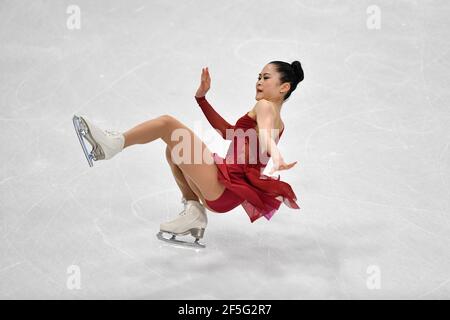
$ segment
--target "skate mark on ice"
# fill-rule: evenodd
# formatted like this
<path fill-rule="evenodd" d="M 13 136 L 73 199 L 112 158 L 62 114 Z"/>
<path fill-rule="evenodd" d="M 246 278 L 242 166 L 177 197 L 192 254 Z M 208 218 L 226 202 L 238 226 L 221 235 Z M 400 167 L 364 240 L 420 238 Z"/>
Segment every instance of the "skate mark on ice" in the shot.
<path fill-rule="evenodd" d="M 422 299 L 428 295 L 429 295 L 443 287 L 449 283 L 450 283 L 450 278 L 447 278 L 447 279 L 440 283 L 439 285 L 423 294 L 418 297 L 418 299 Z"/>
<path fill-rule="evenodd" d="M 22 264 L 26 264 L 33 270 L 38 274 L 39 274 L 45 279 L 49 282 L 53 284 L 56 288 L 60 287 L 61 283 L 60 281 L 55 279 L 52 277 L 47 273 L 40 268 L 24 255 L 9 239 L 10 238 L 5 238 L 5 239 L 11 248 L 16 252 L 17 256 L 24 260 L 20 263 Z M 69 294 L 76 296 L 78 296 L 76 292 L 72 291 L 69 291 Z M 29 284 L 25 283 L 22 287 L 23 288 Z"/>
<path fill-rule="evenodd" d="M 13 264 L 7 266 L 1 269 L 0 268 L 0 273 L 4 272 L 15 267 L 24 263 L 23 261 L 19 261 L 21 262 L 17 262 Z"/>
<path fill-rule="evenodd" d="M 94 54 L 89 52 L 86 57 L 79 62 L 76 66 L 64 74 L 60 82 L 53 91 L 36 99 L 33 101 L 28 103 L 28 107 L 21 103 L 19 96 L 19 92 L 21 88 L 24 84 L 27 81 L 32 77 L 31 73 L 32 73 L 39 68 L 43 66 L 54 65 L 62 64 L 63 62 L 54 63 L 52 58 L 50 62 L 42 64 L 36 66 L 27 70 L 26 75 L 16 88 L 14 95 L 17 104 L 19 108 L 19 111 L 27 109 L 34 106 L 35 103 L 45 99 L 47 99 L 54 95 L 58 90 L 72 75 L 74 71 L 78 69 L 90 59 Z M 32 120 L 42 120 L 42 117 L 37 119 L 29 119 Z M 44 119 L 49 118 L 44 116 Z"/>
<path fill-rule="evenodd" d="M 101 236 L 104 243 L 108 246 L 118 251 L 128 257 L 134 259 L 135 257 L 127 252 L 118 247 L 114 245 L 109 241 L 107 236 L 102 230 L 98 224 L 98 218 L 95 218 L 94 221 L 94 225 L 96 230 Z"/>
<path fill-rule="evenodd" d="M 148 65 L 147 61 L 132 68 L 111 82 L 108 86 L 101 90 L 93 96 L 83 103 L 75 110 L 67 114 L 77 114 L 86 106 L 91 102 L 109 90 L 113 87 L 119 82 L 124 79 L 131 74 L 144 66 Z M 29 150 L 30 146 L 34 145 L 43 135 L 48 134 L 48 131 L 43 131 L 39 133 L 32 139 L 20 150 L 19 150 L 12 155 L 6 163 L 7 164 L 15 160 L 16 156 L 23 154 L 23 150 Z M 63 119 L 61 122 L 54 125 L 54 128 L 58 128 L 63 125 L 68 121 Z"/>
<path fill-rule="evenodd" d="M 134 197 L 130 186 L 123 172 L 121 164 L 117 164 L 116 167 L 117 171 L 122 179 L 125 186 L 128 194 L 132 201 L 130 205 L 132 212 L 133 216 L 140 220 L 149 224 L 155 224 L 154 220 L 150 220 L 139 215 L 138 208 L 143 208 L 139 204 L 139 202 L 152 197 L 159 196 L 167 196 L 168 194 L 177 190 L 176 188 L 167 189 L 157 192 L 150 193 L 136 198 Z M 168 212 L 168 208 L 167 205 L 168 201 L 166 201 L 166 212 Z"/>
<path fill-rule="evenodd" d="M 374 109 L 362 111 L 363 112 L 357 112 L 348 114 L 341 117 L 336 118 L 332 120 L 327 121 L 313 129 L 311 133 L 306 137 L 305 146 L 305 152 L 307 158 L 308 156 L 308 149 L 312 136 L 325 127 L 329 125 L 346 119 L 351 118 L 356 115 L 368 113 L 378 112 L 383 111 L 388 109 L 385 108 L 374 108 Z"/>
<path fill-rule="evenodd" d="M 360 203 L 378 206 L 391 209 L 402 210 L 412 210 L 428 212 L 432 214 L 440 213 L 442 216 L 446 216 L 448 214 L 444 211 L 433 210 L 427 209 L 414 207 L 402 206 L 398 206 L 381 203 L 372 201 L 355 199 L 336 196 L 331 196 L 319 193 L 310 192 L 309 194 L 321 197 L 328 199 L 334 199 L 332 200 L 338 199 L 339 201 Z M 401 214 L 397 216 L 405 220 L 409 223 L 412 224 L 428 234 L 447 240 L 450 240 L 450 238 L 440 234 L 428 230 L 414 222 L 409 219 Z"/>
<path fill-rule="evenodd" d="M 344 296 L 348 298 L 349 296 L 344 284 L 342 280 L 338 275 L 332 263 L 329 259 L 325 251 L 317 239 L 317 238 L 309 226 L 307 228 L 320 252 L 325 260 L 328 267 L 332 270 L 334 279 L 335 279 L 336 283 L 338 283 L 340 288 L 342 288 Z"/>
<path fill-rule="evenodd" d="M 138 12 L 143 11 L 141 10 L 145 9 L 145 6 L 144 6 L 137 8 L 133 11 L 137 13 Z"/>
<path fill-rule="evenodd" d="M 15 176 L 9 176 L 11 177 L 7 177 L 0 181 L 0 185 L 4 184 L 4 183 L 8 182 L 8 181 L 13 179 L 17 177 Z"/>

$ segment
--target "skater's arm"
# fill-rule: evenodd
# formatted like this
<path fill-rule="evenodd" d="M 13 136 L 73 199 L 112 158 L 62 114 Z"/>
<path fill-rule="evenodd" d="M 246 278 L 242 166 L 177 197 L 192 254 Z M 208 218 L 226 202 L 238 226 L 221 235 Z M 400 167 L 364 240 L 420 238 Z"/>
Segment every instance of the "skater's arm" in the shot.
<path fill-rule="evenodd" d="M 208 102 L 205 96 L 201 97 L 194 96 L 202 111 L 205 115 L 208 121 L 215 129 L 220 131 L 220 133 L 224 139 L 231 140 L 232 138 L 232 132 L 229 133 L 227 138 L 227 130 L 234 130 L 234 126 L 230 124 L 220 116 Z"/>
<path fill-rule="evenodd" d="M 271 174 L 276 171 L 281 170 L 288 169 L 295 165 L 296 162 L 289 164 L 285 163 L 283 158 L 275 142 L 275 136 L 278 134 L 274 128 L 275 111 L 273 106 L 270 101 L 265 100 L 261 100 L 257 102 L 255 109 L 257 116 L 256 120 L 258 125 L 258 137 L 260 146 L 263 152 L 267 152 L 273 160 L 274 165 L 270 173 Z"/>
<path fill-rule="evenodd" d="M 255 107 L 257 124 L 258 124 L 258 133 L 259 143 L 263 153 L 266 152 L 273 158 L 282 158 L 280 153 L 275 143 L 274 138 L 274 127 L 275 111 L 272 105 L 268 101 L 264 100 L 259 100 Z"/>

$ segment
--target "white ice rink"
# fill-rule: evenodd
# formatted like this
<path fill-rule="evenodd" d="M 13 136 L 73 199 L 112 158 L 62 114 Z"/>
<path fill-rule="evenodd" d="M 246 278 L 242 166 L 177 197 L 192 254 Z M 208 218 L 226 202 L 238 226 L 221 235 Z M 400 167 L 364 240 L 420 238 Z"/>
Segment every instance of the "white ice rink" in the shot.
<path fill-rule="evenodd" d="M 98 0 L 31 1 L 1 0 L 0 13 L 0 299 L 66 299 L 378 299 L 450 299 L 450 1 L 296 1 Z M 209 214 L 209 224 L 205 234 L 206 250 L 194 250 L 170 246 L 156 239 L 159 224 L 182 211 L 181 197 L 164 156 L 164 141 L 132 147 L 110 161 L 97 162 L 89 169 L 71 124 L 73 113 L 84 115 L 106 129 L 125 130 L 138 123 L 163 114 L 171 114 L 190 127 L 216 152 L 224 156 L 227 145 L 211 128 L 194 99 L 202 67 L 208 66 L 213 80 L 207 100 L 232 124 L 253 106 L 257 76 L 265 64 L 273 60 L 301 60 L 306 77 L 281 110 L 286 129 L 279 145 L 286 162 L 299 161 L 293 169 L 280 172 L 281 179 L 291 184 L 301 209 L 295 211 L 283 205 L 271 221 L 260 219 L 252 225 L 241 206 L 226 214 Z M 80 29 L 70 29 L 67 24 L 69 4 L 80 8 Z M 378 8 L 380 29 L 373 28 Z"/>

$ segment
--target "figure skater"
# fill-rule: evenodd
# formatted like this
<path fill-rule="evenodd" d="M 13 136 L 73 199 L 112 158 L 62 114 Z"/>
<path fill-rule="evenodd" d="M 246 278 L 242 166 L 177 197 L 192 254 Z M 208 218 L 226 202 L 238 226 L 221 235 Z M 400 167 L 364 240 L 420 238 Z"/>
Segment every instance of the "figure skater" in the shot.
<path fill-rule="evenodd" d="M 75 115 L 73 121 L 76 131 L 89 165 L 93 165 L 93 161 L 110 159 L 124 149 L 136 144 L 145 144 L 161 138 L 167 145 L 165 155 L 176 182 L 182 194 L 184 209 L 174 220 L 161 224 L 158 239 L 186 243 L 175 239 L 175 236 L 190 234 L 196 239 L 193 244 L 202 246 L 197 241 L 203 237 L 208 222 L 205 208 L 212 212 L 225 213 L 241 204 L 252 222 L 264 216 L 268 221 L 279 208 L 282 203 L 291 208 L 300 209 L 296 202 L 297 198 L 289 184 L 262 173 L 267 164 L 268 159 L 273 158 L 273 167 L 269 174 L 291 168 L 298 162 L 286 163 L 276 145 L 285 128 L 280 114 L 283 104 L 304 78 L 303 70 L 300 61 L 295 61 L 290 64 L 282 61 L 273 61 L 264 66 L 256 83 L 256 105 L 236 121 L 235 125 L 231 125 L 218 114 L 205 98 L 210 88 L 211 80 L 208 67 L 202 69 L 200 85 L 195 95 L 195 99 L 209 122 L 223 138 L 231 141 L 226 157 L 222 158 L 209 150 L 207 146 L 196 136 L 194 132 L 173 116 L 165 115 L 146 121 L 123 133 L 101 130 L 86 118 Z M 195 146 L 201 146 L 202 161 L 195 161 Z M 183 134 L 183 144 L 173 137 L 176 132 Z M 93 148 L 89 153 L 83 139 L 87 140 Z M 162 238 L 163 232 L 172 235 L 171 239 Z"/>

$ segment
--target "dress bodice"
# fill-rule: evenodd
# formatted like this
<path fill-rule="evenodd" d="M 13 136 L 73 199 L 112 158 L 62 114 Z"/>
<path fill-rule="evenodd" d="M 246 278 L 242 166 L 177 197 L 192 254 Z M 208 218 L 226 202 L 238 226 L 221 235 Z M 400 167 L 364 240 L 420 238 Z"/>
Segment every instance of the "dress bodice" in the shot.
<path fill-rule="evenodd" d="M 271 156 L 267 152 L 263 153 L 260 148 L 257 129 L 256 129 L 257 121 L 246 113 L 246 114 L 239 118 L 233 127 L 234 133 L 233 137 L 225 158 L 228 164 L 234 164 L 251 166 L 257 168 L 266 166 Z M 278 129 L 274 129 L 274 138 L 276 144 L 279 140 L 285 128 L 282 128 L 278 136 Z"/>
<path fill-rule="evenodd" d="M 256 120 L 250 117 L 247 113 L 238 119 L 233 126 L 220 116 L 204 97 L 195 97 L 195 98 L 210 123 L 221 135 L 224 139 L 232 141 L 227 152 L 225 159 L 213 152 L 214 161 L 218 169 L 218 180 L 228 189 L 236 195 L 242 198 L 242 206 L 252 222 L 263 216 L 267 219 L 270 219 L 282 203 L 291 208 L 300 209 L 296 202 L 296 196 L 289 184 L 281 180 L 279 175 L 277 180 L 262 173 L 269 160 L 269 155 L 260 153 Z M 276 129 L 273 136 L 275 143 L 278 143 L 284 128 L 278 133 Z"/>

